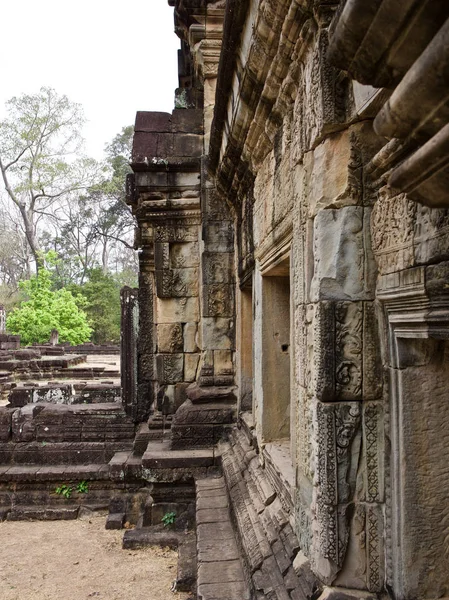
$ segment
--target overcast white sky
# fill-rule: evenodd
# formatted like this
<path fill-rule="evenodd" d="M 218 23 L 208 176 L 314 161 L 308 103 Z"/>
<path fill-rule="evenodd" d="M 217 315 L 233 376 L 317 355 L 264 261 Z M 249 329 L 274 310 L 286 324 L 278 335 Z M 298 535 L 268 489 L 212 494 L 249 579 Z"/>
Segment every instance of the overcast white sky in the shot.
<path fill-rule="evenodd" d="M 177 50 L 181 45 L 173 30 L 173 9 L 168 6 L 167 0 L 78 0 L 74 3 L 63 0 L 0 0 L 0 117 L 4 116 L 4 104 L 7 99 L 22 93 L 35 93 L 43 86 L 53 87 L 58 93 L 67 95 L 70 100 L 82 104 L 88 121 L 84 132 L 87 154 L 101 159 L 104 147 L 125 125 L 134 124 L 136 110 L 155 110 L 171 112 L 174 105 L 174 91 L 177 86 Z"/>

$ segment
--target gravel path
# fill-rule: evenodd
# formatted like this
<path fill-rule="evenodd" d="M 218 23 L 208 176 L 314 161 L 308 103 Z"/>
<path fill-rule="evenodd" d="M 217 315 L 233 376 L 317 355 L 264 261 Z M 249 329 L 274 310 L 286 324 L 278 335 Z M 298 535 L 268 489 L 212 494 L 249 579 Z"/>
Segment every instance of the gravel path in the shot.
<path fill-rule="evenodd" d="M 0 600 L 88 600 L 92 598 L 99 600 L 186 600 L 190 594 L 171 592 L 171 585 L 176 576 L 177 553 L 168 549 L 152 548 L 131 551 L 121 549 L 123 531 L 105 531 L 105 516 L 95 515 L 72 521 L 0 522 Z"/>

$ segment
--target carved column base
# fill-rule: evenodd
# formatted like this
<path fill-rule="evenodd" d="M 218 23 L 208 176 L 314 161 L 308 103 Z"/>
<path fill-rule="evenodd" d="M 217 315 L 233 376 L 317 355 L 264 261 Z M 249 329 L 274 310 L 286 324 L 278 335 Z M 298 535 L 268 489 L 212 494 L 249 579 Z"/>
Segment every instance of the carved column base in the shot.
<path fill-rule="evenodd" d="M 228 387 L 227 396 L 214 396 L 207 398 L 203 396 L 201 401 L 194 403 L 191 399 L 186 400 L 174 415 L 171 430 L 171 449 L 190 449 L 212 447 L 223 438 L 226 432 L 236 420 L 236 402 L 233 394 Z M 198 394 L 205 391 L 197 387 Z M 213 394 L 216 393 L 216 388 L 210 388 Z"/>

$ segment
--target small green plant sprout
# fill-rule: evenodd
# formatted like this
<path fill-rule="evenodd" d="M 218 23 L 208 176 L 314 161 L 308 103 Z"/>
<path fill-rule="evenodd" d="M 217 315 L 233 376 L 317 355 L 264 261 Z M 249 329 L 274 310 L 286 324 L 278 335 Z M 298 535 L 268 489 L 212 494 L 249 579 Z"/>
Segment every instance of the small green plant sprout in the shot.
<path fill-rule="evenodd" d="M 68 499 L 71 497 L 72 493 L 72 487 L 69 486 L 65 484 L 62 484 L 56 488 L 55 491 L 56 494 L 61 495 Z"/>
<path fill-rule="evenodd" d="M 88 492 L 88 483 L 84 480 L 78 483 L 76 489 L 78 493 L 87 494 Z"/>
<path fill-rule="evenodd" d="M 161 520 L 165 527 L 169 527 L 169 526 L 174 524 L 176 519 L 176 513 L 174 512 L 166 512 L 168 513 L 164 514 Z"/>

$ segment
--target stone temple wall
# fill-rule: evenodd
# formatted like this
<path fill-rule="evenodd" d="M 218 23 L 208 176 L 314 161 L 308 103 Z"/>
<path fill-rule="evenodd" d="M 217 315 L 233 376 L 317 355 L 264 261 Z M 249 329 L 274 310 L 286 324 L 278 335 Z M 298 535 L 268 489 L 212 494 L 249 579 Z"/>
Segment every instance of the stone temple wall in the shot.
<path fill-rule="evenodd" d="M 137 396 L 144 416 L 150 413 L 162 385 L 172 404 L 174 431 L 185 448 L 218 441 L 237 408 L 251 444 L 245 460 L 233 433 L 224 468 L 229 488 L 245 480 L 250 493 L 256 467 L 269 479 L 298 543 L 297 559 L 324 586 L 347 598 L 392 596 L 398 600 L 438 598 L 449 594 L 447 515 L 447 370 L 449 242 L 448 147 L 448 10 L 444 2 L 335 0 L 231 0 L 214 2 L 171 0 L 182 45 L 179 96 L 188 104 L 169 115 L 138 113 L 133 155 L 134 176 L 129 197 L 139 223 L 137 245 L 141 248 L 140 317 Z M 243 523 L 240 500 L 233 509 L 237 523 Z M 245 533 L 241 547 L 249 547 L 252 534 Z M 208 412 L 207 423 L 194 420 Z"/>
<path fill-rule="evenodd" d="M 253 283 L 254 312 L 253 335 L 255 361 L 254 374 L 254 416 L 259 446 L 272 442 L 288 445 L 295 476 L 295 528 L 304 554 L 309 558 L 313 570 L 325 584 L 380 591 L 382 587 L 382 518 L 384 500 L 377 444 L 383 445 L 382 412 L 383 383 L 375 304 L 376 269 L 370 236 L 371 196 L 364 186 L 364 167 L 381 146 L 373 131 L 370 119 L 356 119 L 348 92 L 349 83 L 326 64 L 327 28 L 331 14 L 328 7 L 315 15 L 297 14 L 308 36 L 302 40 L 301 61 L 289 68 L 295 76 L 284 96 L 278 95 L 277 128 L 268 122 L 258 140 L 251 137 L 251 129 L 238 141 L 253 164 L 254 185 L 248 190 L 234 179 L 237 208 L 252 198 L 251 224 L 245 223 L 246 214 L 242 214 L 242 229 L 252 229 L 254 262 Z M 289 414 L 276 415 L 285 378 L 274 349 L 284 321 L 291 321 L 285 334 L 290 370 L 285 408 Z M 282 308 L 281 299 L 270 291 L 273 287 L 288 287 L 289 303 Z M 276 81 L 267 78 L 263 94 L 274 94 Z M 280 313 L 267 331 L 268 314 Z M 259 13 L 250 28 L 262 27 Z M 288 58 L 294 61 L 296 48 L 291 46 Z M 241 246 L 242 262 L 248 261 Z M 287 2 L 284 28 L 288 22 Z M 241 57 L 242 65 L 250 59 Z"/>

